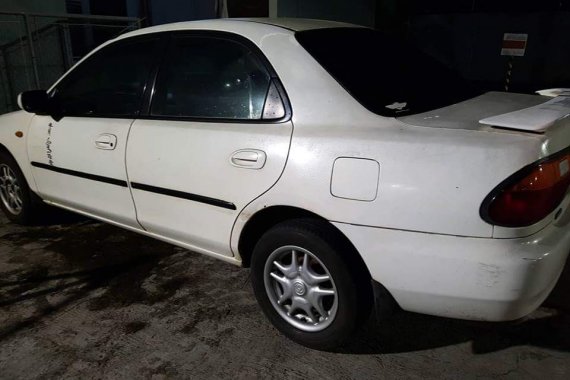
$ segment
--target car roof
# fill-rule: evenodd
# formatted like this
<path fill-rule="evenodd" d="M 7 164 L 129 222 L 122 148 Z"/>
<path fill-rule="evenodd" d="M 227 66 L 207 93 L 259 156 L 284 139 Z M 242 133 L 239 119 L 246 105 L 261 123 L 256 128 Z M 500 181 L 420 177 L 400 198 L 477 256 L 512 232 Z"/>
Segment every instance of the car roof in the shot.
<path fill-rule="evenodd" d="M 234 30 L 239 33 L 246 26 L 250 27 L 256 24 L 265 29 L 274 29 L 281 32 L 288 31 L 293 32 L 317 29 L 345 27 L 361 27 L 353 24 L 332 21 L 312 19 L 290 18 L 225 18 L 223 19 L 217 19 L 181 22 L 165 24 L 140 29 L 126 33 L 118 37 L 120 39 L 145 34 L 163 32 L 185 30 Z"/>

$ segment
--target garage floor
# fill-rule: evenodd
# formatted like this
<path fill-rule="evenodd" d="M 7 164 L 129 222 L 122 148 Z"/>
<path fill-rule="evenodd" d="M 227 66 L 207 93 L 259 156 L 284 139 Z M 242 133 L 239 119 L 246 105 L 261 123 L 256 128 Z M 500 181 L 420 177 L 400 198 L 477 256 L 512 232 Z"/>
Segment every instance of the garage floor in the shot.
<path fill-rule="evenodd" d="M 340 352 L 332 353 L 309 350 L 284 338 L 267 322 L 255 302 L 248 279 L 248 271 L 110 226 L 78 218 L 60 217 L 48 227 L 23 228 L 9 223 L 0 216 L 0 379 L 32 378 L 246 378 L 259 377 L 290 378 L 454 378 L 559 379 L 570 378 L 570 273 L 568 266 L 557 288 L 544 306 L 523 323 L 495 325 L 470 323 L 430 317 L 401 312 L 385 327 L 370 323 L 354 344 Z"/>

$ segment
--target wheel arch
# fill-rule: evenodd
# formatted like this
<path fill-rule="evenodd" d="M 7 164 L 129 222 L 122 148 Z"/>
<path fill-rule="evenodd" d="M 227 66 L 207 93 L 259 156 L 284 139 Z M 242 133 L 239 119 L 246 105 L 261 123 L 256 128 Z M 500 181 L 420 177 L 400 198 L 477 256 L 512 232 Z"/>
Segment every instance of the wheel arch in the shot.
<path fill-rule="evenodd" d="M 16 161 L 14 156 L 4 144 L 0 143 L 0 152 L 3 153 L 7 154 L 13 158 Z"/>
<path fill-rule="evenodd" d="M 368 267 L 359 252 L 346 235 L 328 220 L 320 215 L 302 208 L 281 205 L 265 207 L 251 216 L 241 231 L 238 242 L 239 253 L 242 259 L 242 266 L 250 267 L 252 255 L 255 245 L 262 235 L 270 229 L 280 223 L 297 219 L 310 219 L 322 223 L 339 241 L 343 246 L 343 251 L 347 252 L 348 264 L 355 270 L 365 276 L 359 277 L 361 285 L 365 290 L 362 295 L 363 299 L 372 298 L 376 316 L 380 320 L 390 317 L 395 311 L 400 309 L 399 305 L 388 289 L 381 283 L 373 279 Z"/>
<path fill-rule="evenodd" d="M 242 264 L 245 268 L 250 266 L 252 253 L 257 242 L 263 234 L 276 225 L 280 223 L 296 219 L 312 219 L 320 222 L 339 238 L 353 261 L 371 278 L 370 272 L 362 257 L 356 248 L 344 233 L 343 233 L 325 218 L 311 211 L 299 207 L 282 205 L 276 205 L 263 208 L 251 216 L 241 231 L 238 242 L 238 247 L 239 253 L 242 259 Z"/>
<path fill-rule="evenodd" d="M 0 142 L 0 154 L 5 154 L 11 158 L 15 163 L 18 167 L 22 174 L 25 180 L 27 185 L 30 190 L 35 201 L 41 201 L 41 200 L 36 191 L 35 182 L 28 168 L 24 167 L 21 162 L 17 159 L 17 155 L 13 154 L 8 147 L 4 144 Z"/>

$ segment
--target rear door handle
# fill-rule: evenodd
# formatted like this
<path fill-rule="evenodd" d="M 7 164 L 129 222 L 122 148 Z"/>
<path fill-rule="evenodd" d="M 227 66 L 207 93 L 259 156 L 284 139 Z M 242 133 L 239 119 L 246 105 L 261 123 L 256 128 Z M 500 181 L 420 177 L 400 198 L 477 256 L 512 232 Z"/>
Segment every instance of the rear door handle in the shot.
<path fill-rule="evenodd" d="M 98 149 L 107 150 L 113 150 L 116 148 L 117 142 L 117 138 L 115 135 L 109 134 L 100 134 L 95 141 L 95 145 Z"/>
<path fill-rule="evenodd" d="M 263 151 L 255 149 L 242 149 L 232 153 L 230 160 L 230 163 L 234 166 L 242 168 L 255 169 L 262 169 L 266 161 L 266 153 Z"/>

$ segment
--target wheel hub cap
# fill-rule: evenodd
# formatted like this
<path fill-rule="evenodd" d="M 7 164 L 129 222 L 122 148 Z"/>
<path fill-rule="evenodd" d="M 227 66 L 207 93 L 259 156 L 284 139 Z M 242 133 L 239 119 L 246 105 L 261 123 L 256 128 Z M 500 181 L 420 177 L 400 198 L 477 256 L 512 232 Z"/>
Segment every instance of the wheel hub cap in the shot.
<path fill-rule="evenodd" d="M 300 281 L 298 281 L 294 283 L 294 290 L 296 295 L 301 296 L 305 295 L 306 291 L 306 286 Z"/>
<path fill-rule="evenodd" d="M 282 318 L 295 327 L 303 331 L 312 332 L 322 331 L 331 324 L 337 314 L 338 302 L 337 290 L 333 279 L 328 270 L 320 260 L 312 253 L 305 249 L 294 246 L 284 246 L 271 253 L 265 265 L 264 281 L 267 294 L 273 306 Z"/>

